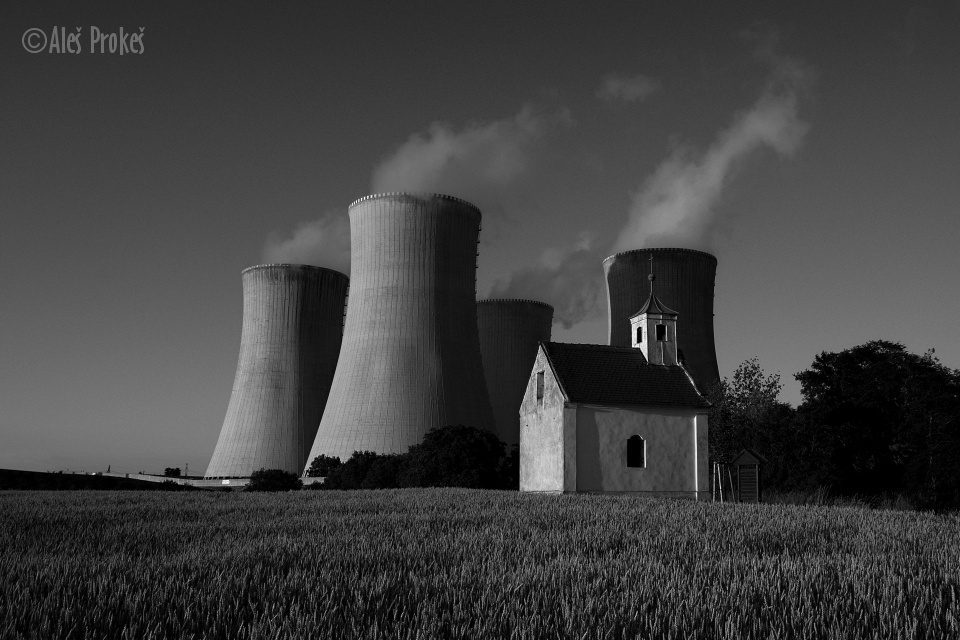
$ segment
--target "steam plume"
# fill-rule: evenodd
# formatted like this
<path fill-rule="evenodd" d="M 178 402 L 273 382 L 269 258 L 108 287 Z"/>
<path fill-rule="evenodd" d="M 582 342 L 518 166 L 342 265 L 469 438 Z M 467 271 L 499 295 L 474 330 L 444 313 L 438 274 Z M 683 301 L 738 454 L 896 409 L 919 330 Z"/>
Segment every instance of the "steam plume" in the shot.
<path fill-rule="evenodd" d="M 473 123 L 458 131 L 448 124 L 437 122 L 430 125 L 426 131 L 413 134 L 374 170 L 371 184 L 373 192 L 402 191 L 422 191 L 455 194 L 482 205 L 494 193 L 508 185 L 526 170 L 530 162 L 531 145 L 552 127 L 569 123 L 571 119 L 568 111 L 562 110 L 552 114 L 538 113 L 530 106 L 525 106 L 515 116 L 483 124 Z"/>
<path fill-rule="evenodd" d="M 657 80 L 644 75 L 628 76 L 617 74 L 610 74 L 605 76 L 596 94 L 598 98 L 610 102 L 614 101 L 633 102 L 643 101 L 659 91 L 660 85 Z"/>
<path fill-rule="evenodd" d="M 809 127 L 798 116 L 798 104 L 802 90 L 807 82 L 807 72 L 796 62 L 780 59 L 777 63 L 772 77 L 759 99 L 747 110 L 739 114 L 728 128 L 722 131 L 706 151 L 697 156 L 684 149 L 679 149 L 668 157 L 633 196 L 629 212 L 629 221 L 617 240 L 614 250 L 618 251 L 659 244 L 677 244 L 681 246 L 701 246 L 706 244 L 713 220 L 714 207 L 720 198 L 724 187 L 739 164 L 752 153 L 767 147 L 783 157 L 793 155 Z"/>
<path fill-rule="evenodd" d="M 596 247 L 595 235 L 583 232 L 574 246 L 562 249 L 549 249 L 543 252 L 537 265 L 516 271 L 508 278 L 495 281 L 489 297 L 500 298 L 522 298 L 542 300 L 554 306 L 554 320 L 567 329 L 584 320 L 597 316 L 601 310 L 603 285 L 601 262 L 602 256 Z"/>
<path fill-rule="evenodd" d="M 268 263 L 298 263 L 330 268 L 348 274 L 350 273 L 350 240 L 349 219 L 345 212 L 329 212 L 318 219 L 299 224 L 291 235 L 285 238 L 275 232 L 268 236 L 263 253 L 264 261 Z"/>

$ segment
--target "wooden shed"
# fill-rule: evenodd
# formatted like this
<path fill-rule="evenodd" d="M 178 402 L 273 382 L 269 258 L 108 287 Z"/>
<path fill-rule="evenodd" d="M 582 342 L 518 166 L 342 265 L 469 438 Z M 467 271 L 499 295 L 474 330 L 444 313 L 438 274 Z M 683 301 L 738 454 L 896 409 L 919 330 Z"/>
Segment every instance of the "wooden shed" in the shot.
<path fill-rule="evenodd" d="M 762 502 L 761 467 L 765 459 L 757 453 L 749 449 L 743 449 L 734 459 L 731 463 L 736 477 L 737 497 L 737 502 Z"/>

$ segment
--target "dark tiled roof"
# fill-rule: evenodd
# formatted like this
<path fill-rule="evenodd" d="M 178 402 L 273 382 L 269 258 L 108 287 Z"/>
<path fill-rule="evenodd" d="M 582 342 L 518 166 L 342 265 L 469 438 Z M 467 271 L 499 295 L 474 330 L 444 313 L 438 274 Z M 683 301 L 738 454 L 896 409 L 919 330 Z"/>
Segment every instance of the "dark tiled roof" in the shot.
<path fill-rule="evenodd" d="M 569 402 L 609 405 L 651 405 L 705 408 L 711 406 L 698 392 L 684 371 L 678 366 L 648 365 L 640 349 L 596 345 L 543 342 L 542 345 Z"/>

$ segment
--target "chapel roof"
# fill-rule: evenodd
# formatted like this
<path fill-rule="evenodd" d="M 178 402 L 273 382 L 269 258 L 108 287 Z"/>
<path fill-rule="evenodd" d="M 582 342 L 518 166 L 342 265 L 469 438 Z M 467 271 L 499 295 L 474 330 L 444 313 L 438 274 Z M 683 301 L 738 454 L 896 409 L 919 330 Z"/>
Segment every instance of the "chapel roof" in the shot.
<path fill-rule="evenodd" d="M 711 405 L 699 392 L 683 368 L 675 365 L 652 365 L 647 362 L 640 349 L 616 346 L 541 342 L 542 346 L 564 394 L 569 402 L 605 405 L 647 405 L 707 408 Z"/>

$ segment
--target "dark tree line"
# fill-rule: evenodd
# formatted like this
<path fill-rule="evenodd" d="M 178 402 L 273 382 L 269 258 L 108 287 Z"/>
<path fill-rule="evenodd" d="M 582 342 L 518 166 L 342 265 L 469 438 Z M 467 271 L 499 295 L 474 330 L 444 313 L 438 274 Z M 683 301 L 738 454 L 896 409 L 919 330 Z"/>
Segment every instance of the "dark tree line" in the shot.
<path fill-rule="evenodd" d="M 341 463 L 339 458 L 322 455 L 312 461 L 307 476 L 325 477 L 324 482 L 309 486 L 319 489 L 365 489 L 415 487 L 456 487 L 517 490 L 519 482 L 519 452 L 515 446 L 509 450 L 492 432 L 472 427 L 459 425 L 432 429 L 426 435 L 422 443 L 411 446 L 406 454 L 379 454 L 368 451 L 355 452 L 347 461 Z"/>
<path fill-rule="evenodd" d="M 834 495 L 872 497 L 895 494 L 903 496 L 920 508 L 960 508 L 960 376 L 960 372 L 944 367 L 931 351 L 922 355 L 911 354 L 901 344 L 877 340 L 835 353 L 823 352 L 815 358 L 810 368 L 795 375 L 801 386 L 803 402 L 795 409 L 777 400 L 781 386 L 778 375 L 766 375 L 755 358 L 742 363 L 730 380 L 724 379 L 708 395 L 714 404 L 710 425 L 710 453 L 713 460 L 728 460 L 742 448 L 752 448 L 768 459 L 763 471 L 766 487 L 783 490 L 824 488 Z"/>

